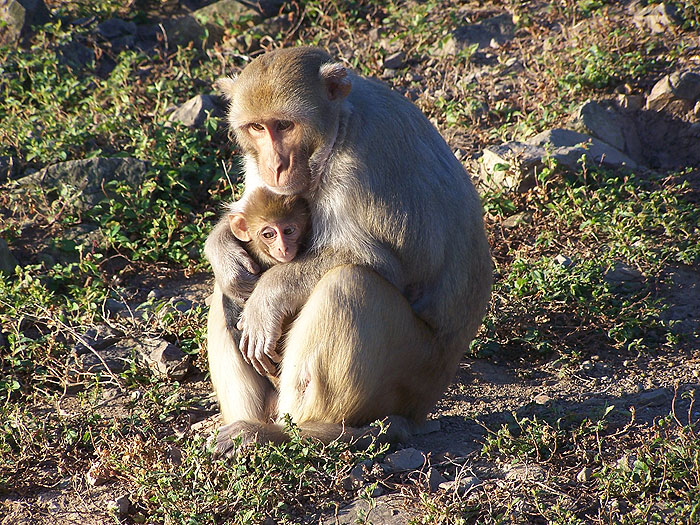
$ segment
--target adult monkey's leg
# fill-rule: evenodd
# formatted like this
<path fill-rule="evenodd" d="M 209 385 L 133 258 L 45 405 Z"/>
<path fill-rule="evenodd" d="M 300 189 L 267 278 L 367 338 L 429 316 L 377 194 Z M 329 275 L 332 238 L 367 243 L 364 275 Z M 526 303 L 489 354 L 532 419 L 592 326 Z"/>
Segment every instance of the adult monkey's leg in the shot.
<path fill-rule="evenodd" d="M 424 418 L 450 382 L 462 352 L 448 350 L 438 344 L 429 328 L 413 312 L 407 301 L 394 287 L 372 270 L 363 267 L 349 265 L 332 269 L 318 283 L 287 334 L 280 376 L 279 415 L 290 414 L 292 421 L 298 424 L 302 435 L 326 442 L 336 439 L 364 439 L 377 432 L 361 426 L 390 415 L 390 428 L 384 440 L 405 439 L 409 426 L 406 420 L 417 422 Z M 279 443 L 288 439 L 281 424 L 267 424 L 242 419 L 220 428 L 218 436 L 219 453 L 235 453 L 233 439 L 240 435 L 244 444 L 251 441 Z"/>
<path fill-rule="evenodd" d="M 236 307 L 231 303 L 226 305 L 227 299 L 223 297 L 220 287 L 215 283 L 208 319 L 207 331 L 208 337 L 208 357 L 211 378 L 220 406 L 225 424 L 237 421 L 268 422 L 270 415 L 270 396 L 274 396 L 274 389 L 266 378 L 257 373 L 251 365 L 245 362 L 234 338 L 236 312 L 231 310 Z M 227 323 L 227 313 L 229 318 Z"/>
<path fill-rule="evenodd" d="M 431 331 L 413 312 L 409 304 L 396 288 L 370 269 L 349 265 L 333 269 L 320 281 L 294 323 L 286 339 L 285 352 L 280 378 L 279 414 L 289 413 L 294 421 L 303 427 L 306 422 L 343 423 L 352 426 L 359 426 L 389 415 L 399 415 L 415 421 L 422 420 L 450 382 L 455 358 L 438 346 Z"/>

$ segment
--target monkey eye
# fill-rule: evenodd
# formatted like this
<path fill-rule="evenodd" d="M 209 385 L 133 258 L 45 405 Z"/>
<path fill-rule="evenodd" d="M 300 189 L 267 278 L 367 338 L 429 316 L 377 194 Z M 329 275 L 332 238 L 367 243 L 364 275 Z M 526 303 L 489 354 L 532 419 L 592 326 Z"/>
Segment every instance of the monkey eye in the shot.
<path fill-rule="evenodd" d="M 261 124 L 256 122 L 252 123 L 251 123 L 247 126 L 251 129 L 257 132 L 261 132 L 264 131 L 265 127 Z"/>
<path fill-rule="evenodd" d="M 284 131 L 289 130 L 293 128 L 294 124 L 292 121 L 285 120 L 281 120 L 277 122 L 277 129 L 280 131 Z"/>
<path fill-rule="evenodd" d="M 283 231 L 284 234 L 287 235 L 291 235 L 295 233 L 296 233 L 296 227 L 294 226 L 287 226 Z"/>
<path fill-rule="evenodd" d="M 274 229 L 268 227 L 263 230 L 262 229 L 261 236 L 264 238 L 268 240 L 274 239 L 276 235 L 276 233 Z"/>

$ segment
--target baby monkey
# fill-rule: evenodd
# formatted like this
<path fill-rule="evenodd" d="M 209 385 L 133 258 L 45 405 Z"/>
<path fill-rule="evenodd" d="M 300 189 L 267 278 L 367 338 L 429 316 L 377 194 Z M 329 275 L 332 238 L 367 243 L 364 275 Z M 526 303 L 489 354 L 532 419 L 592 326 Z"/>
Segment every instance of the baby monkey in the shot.
<path fill-rule="evenodd" d="M 229 214 L 230 229 L 235 237 L 246 244 L 246 250 L 254 261 L 260 266 L 260 270 L 265 271 L 275 264 L 290 262 L 303 250 L 311 228 L 310 219 L 310 211 L 307 203 L 302 197 L 277 195 L 263 188 L 258 188 L 247 198 L 242 211 Z M 265 374 L 275 388 L 279 389 L 279 379 L 276 375 Z"/>
<path fill-rule="evenodd" d="M 300 197 L 277 195 L 263 188 L 257 188 L 247 199 L 243 211 L 230 214 L 229 218 L 231 231 L 236 238 L 246 243 L 246 250 L 263 271 L 278 263 L 284 263 L 292 261 L 304 246 L 310 229 L 310 213 L 307 202 Z"/>

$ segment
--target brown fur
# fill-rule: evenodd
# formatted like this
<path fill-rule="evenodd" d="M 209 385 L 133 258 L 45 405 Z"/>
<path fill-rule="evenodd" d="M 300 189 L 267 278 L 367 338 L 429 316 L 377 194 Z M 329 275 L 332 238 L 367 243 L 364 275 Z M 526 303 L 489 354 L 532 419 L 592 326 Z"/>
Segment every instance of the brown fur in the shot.
<path fill-rule="evenodd" d="M 244 210 L 229 215 L 231 220 L 235 220 L 236 216 L 242 216 L 249 232 L 250 238 L 246 245 L 247 251 L 263 271 L 279 263 L 269 252 L 267 247 L 260 237 L 260 233 L 266 226 L 292 220 L 298 223 L 301 233 L 299 240 L 300 247 L 298 252 L 302 250 L 310 231 L 310 212 L 307 204 L 301 197 L 277 195 L 262 187 L 254 190 L 247 199 Z M 238 236 L 239 240 L 245 240 Z M 231 228 L 235 229 L 232 223 Z"/>
<path fill-rule="evenodd" d="M 227 425 L 220 430 L 220 450 L 230 452 L 231 437 L 242 433 L 246 439 L 285 440 L 281 425 L 268 424 L 265 409 L 256 402 L 267 395 L 254 373 L 272 365 L 283 322 L 293 318 L 283 345 L 277 417 L 288 413 L 304 434 L 326 441 L 340 436 L 363 437 L 369 421 L 394 414 L 415 422 L 424 418 L 449 384 L 486 311 L 492 282 L 491 261 L 482 220 L 480 202 L 467 174 L 433 126 L 412 103 L 378 83 L 353 74 L 322 51 L 310 48 L 280 49 L 252 61 L 236 79 L 221 80 L 219 85 L 230 102 L 229 121 L 246 154 L 246 189 L 243 200 L 257 187 L 264 186 L 277 193 L 301 195 L 310 205 L 313 234 L 307 252 L 290 263 L 274 266 L 260 275 L 251 294 L 249 284 L 257 278 L 246 272 L 248 258 L 220 223 L 211 234 L 204 248 L 218 281 L 208 328 L 211 374 Z M 224 307 L 229 296 L 247 300 L 240 316 L 240 333 L 221 322 L 235 316 Z M 231 364 L 247 360 L 254 366 L 240 372 Z M 265 133 L 250 127 L 250 123 L 264 123 Z M 245 358 L 234 356 L 237 347 Z"/>

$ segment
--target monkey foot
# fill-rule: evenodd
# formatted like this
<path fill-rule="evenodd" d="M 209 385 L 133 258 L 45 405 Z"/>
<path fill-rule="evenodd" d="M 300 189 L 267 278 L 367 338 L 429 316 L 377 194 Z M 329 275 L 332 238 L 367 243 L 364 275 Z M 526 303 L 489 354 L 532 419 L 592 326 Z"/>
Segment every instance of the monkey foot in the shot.
<path fill-rule="evenodd" d="M 216 436 L 216 448 L 214 454 L 217 458 L 225 457 L 229 458 L 233 457 L 252 443 L 260 442 L 259 438 L 261 427 L 259 424 L 245 421 L 238 421 L 227 425 L 220 427 Z"/>

